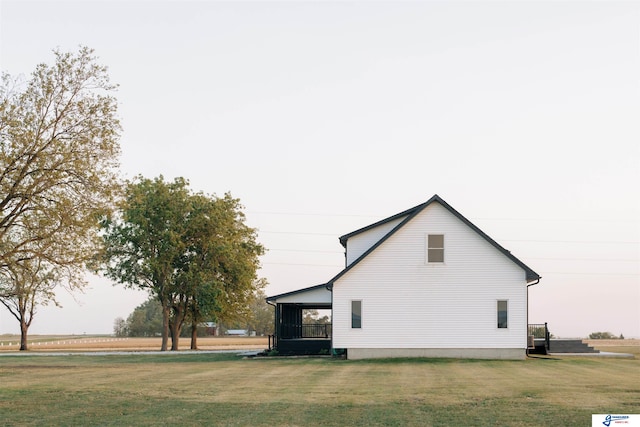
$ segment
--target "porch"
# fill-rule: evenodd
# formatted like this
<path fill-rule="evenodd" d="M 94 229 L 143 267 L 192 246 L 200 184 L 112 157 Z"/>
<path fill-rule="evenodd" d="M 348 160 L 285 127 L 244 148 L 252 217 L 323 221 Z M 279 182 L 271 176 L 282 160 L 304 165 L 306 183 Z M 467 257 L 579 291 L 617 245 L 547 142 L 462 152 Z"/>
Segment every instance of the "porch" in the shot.
<path fill-rule="evenodd" d="M 275 326 L 274 335 L 269 337 L 269 350 L 277 350 L 280 355 L 297 355 L 330 354 L 332 341 L 332 329 L 330 321 L 321 323 L 312 322 L 308 316 L 305 321 L 305 314 L 312 310 L 331 310 L 331 292 L 324 284 L 267 298 L 267 302 L 275 307 Z"/>
<path fill-rule="evenodd" d="M 528 345 L 527 354 L 548 354 L 550 347 L 550 334 L 547 323 L 542 324 L 528 324 Z"/>

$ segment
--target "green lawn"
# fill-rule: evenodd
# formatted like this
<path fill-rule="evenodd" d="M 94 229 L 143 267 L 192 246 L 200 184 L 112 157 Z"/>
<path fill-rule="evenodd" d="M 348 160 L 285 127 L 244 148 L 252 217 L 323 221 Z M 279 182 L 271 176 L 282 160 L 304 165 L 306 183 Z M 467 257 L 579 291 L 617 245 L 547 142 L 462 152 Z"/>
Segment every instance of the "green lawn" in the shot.
<path fill-rule="evenodd" d="M 422 359 L 398 360 L 352 361 L 325 359 L 285 359 L 277 358 L 242 360 L 233 355 L 189 354 L 168 355 L 88 356 L 0 356 L 0 419 L 3 425 L 293 425 L 300 425 L 495 426 L 590 425 L 592 413 L 640 413 L 640 359 L 532 359 L 524 361 L 487 361 Z"/>

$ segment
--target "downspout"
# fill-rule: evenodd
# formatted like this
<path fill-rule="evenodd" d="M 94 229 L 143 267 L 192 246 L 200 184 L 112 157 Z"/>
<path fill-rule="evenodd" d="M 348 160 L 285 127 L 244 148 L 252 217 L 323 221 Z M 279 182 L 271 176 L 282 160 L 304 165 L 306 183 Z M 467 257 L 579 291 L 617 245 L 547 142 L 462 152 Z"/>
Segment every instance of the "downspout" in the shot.
<path fill-rule="evenodd" d="M 529 284 L 528 284 L 526 288 L 527 290 L 526 298 L 527 296 L 526 306 L 527 310 L 526 311 L 526 326 L 527 330 L 526 333 L 527 339 L 527 343 L 526 356 L 529 357 L 528 333 L 529 319 L 529 287 L 537 285 L 540 281 L 541 277 L 537 277 L 539 278 L 533 283 Z"/>
<path fill-rule="evenodd" d="M 333 352 L 334 346 L 333 347 L 334 328 L 334 322 L 333 301 L 333 283 L 329 283 L 326 285 L 326 289 L 330 292 L 331 292 L 331 345 L 331 350 L 330 352 L 333 356 Z"/>

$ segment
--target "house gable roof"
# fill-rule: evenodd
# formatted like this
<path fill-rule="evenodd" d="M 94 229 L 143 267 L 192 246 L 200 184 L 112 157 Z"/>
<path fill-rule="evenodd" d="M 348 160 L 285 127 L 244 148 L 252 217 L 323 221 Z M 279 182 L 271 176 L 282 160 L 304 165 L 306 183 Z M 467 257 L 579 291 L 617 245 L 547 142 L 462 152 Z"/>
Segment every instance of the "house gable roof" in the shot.
<path fill-rule="evenodd" d="M 412 214 L 423 205 L 419 205 L 417 206 L 389 217 L 364 227 L 352 232 L 339 237 L 339 240 L 342 246 L 346 248 L 347 240 L 352 237 L 361 233 L 368 231 L 377 227 L 401 218 Z"/>
<path fill-rule="evenodd" d="M 397 219 L 407 217 L 373 245 L 359 257 L 329 281 L 326 285 L 333 286 L 333 283 L 353 268 L 406 224 L 410 221 L 427 207 L 433 203 L 438 203 L 459 219 L 504 255 L 525 271 L 526 275 L 526 281 L 531 282 L 542 278 L 538 274 L 526 265 L 476 226 L 436 194 L 426 202 L 409 209 L 340 237 L 340 242 L 346 249 L 347 240 L 356 235 Z"/>

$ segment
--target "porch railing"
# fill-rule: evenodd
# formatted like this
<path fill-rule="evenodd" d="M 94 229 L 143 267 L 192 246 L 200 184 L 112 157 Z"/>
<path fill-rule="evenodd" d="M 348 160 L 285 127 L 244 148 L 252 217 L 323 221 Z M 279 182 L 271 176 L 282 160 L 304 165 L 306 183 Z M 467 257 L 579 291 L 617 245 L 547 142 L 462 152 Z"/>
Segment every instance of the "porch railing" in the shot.
<path fill-rule="evenodd" d="M 285 339 L 306 338 L 322 338 L 327 339 L 331 337 L 332 327 L 331 329 L 331 324 L 283 324 L 281 329 L 282 333 L 281 338 Z"/>
<path fill-rule="evenodd" d="M 276 339 L 275 335 L 271 334 L 269 335 L 268 336 L 268 350 L 270 351 L 276 347 Z"/>
<path fill-rule="evenodd" d="M 546 322 L 543 324 L 528 324 L 528 335 L 534 337 L 534 339 L 543 339 L 545 343 L 545 348 L 549 351 L 550 339 L 550 333 L 548 328 L 548 324 Z"/>
<path fill-rule="evenodd" d="M 329 338 L 331 335 L 331 324 L 302 324 L 302 338 Z"/>

